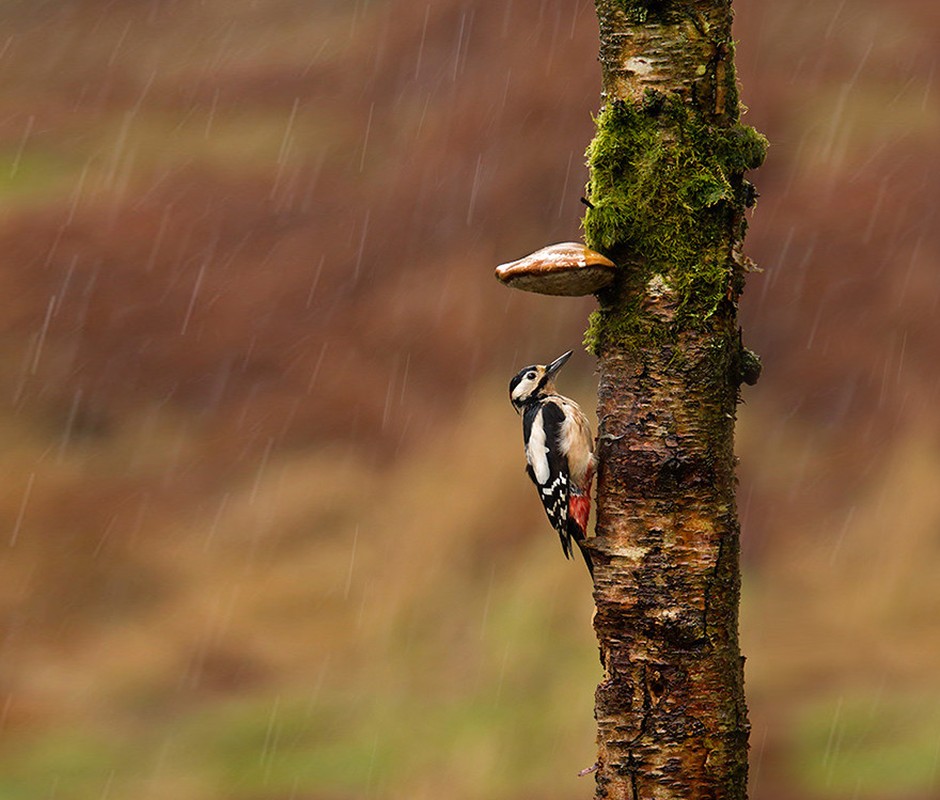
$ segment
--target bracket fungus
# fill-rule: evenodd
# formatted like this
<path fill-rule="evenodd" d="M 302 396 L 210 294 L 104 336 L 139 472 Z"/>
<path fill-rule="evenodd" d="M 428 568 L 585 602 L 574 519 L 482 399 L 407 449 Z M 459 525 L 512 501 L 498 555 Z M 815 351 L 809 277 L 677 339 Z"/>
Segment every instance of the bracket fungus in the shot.
<path fill-rule="evenodd" d="M 617 266 L 609 259 L 578 242 L 566 242 L 548 246 L 515 261 L 499 265 L 495 272 L 496 278 L 509 287 L 542 294 L 553 295 L 580 296 L 593 294 L 613 282 Z"/>

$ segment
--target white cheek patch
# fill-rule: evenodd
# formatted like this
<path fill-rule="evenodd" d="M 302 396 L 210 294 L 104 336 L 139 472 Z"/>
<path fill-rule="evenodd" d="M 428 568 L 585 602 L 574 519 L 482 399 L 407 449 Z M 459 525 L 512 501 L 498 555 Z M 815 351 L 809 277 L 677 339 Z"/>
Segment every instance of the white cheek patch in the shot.
<path fill-rule="evenodd" d="M 516 386 L 510 397 L 514 400 L 518 399 L 526 395 L 531 387 L 532 381 L 524 379 Z"/>
<path fill-rule="evenodd" d="M 528 442 L 526 448 L 526 458 L 534 473 L 536 480 L 541 486 L 549 480 L 550 470 L 547 457 L 546 437 L 542 419 L 542 413 L 540 409 L 533 422 Z"/>

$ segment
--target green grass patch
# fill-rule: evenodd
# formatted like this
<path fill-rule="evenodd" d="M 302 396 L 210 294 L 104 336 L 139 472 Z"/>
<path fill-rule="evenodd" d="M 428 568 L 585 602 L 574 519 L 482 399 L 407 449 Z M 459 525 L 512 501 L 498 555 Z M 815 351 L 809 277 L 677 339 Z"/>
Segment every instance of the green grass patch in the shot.
<path fill-rule="evenodd" d="M 803 713 L 796 730 L 796 768 L 806 789 L 821 797 L 839 797 L 936 796 L 940 780 L 940 696 L 891 695 L 876 691 L 873 695 L 835 698 L 813 704 Z"/>
<path fill-rule="evenodd" d="M 21 800 L 51 796 L 73 800 L 100 800 L 103 796 L 183 800 L 257 800 L 262 797 L 319 796 L 354 797 L 420 797 L 443 794 L 455 800 L 572 796 L 580 785 L 576 773 L 594 758 L 593 690 L 600 673 L 590 623 L 590 598 L 585 592 L 580 603 L 559 591 L 569 583 L 588 584 L 575 563 L 562 561 L 553 541 L 534 539 L 521 575 L 504 573 L 499 580 L 466 587 L 466 593 L 443 594 L 426 620 L 409 614 L 410 624 L 380 642 L 360 641 L 361 654 L 352 664 L 334 665 L 318 688 L 316 676 L 269 693 L 218 698 L 207 694 L 182 703 L 172 680 L 162 690 L 163 703 L 132 707 L 126 699 L 109 726 L 86 730 L 71 721 L 55 730 L 0 749 L 0 797 Z"/>
<path fill-rule="evenodd" d="M 22 151 L 6 150 L 0 153 L 0 204 L 8 205 L 44 197 L 55 194 L 63 194 L 74 186 L 81 171 L 80 167 L 57 152 L 27 149 Z"/>
<path fill-rule="evenodd" d="M 557 685 L 545 693 L 517 684 L 495 693 L 489 687 L 455 698 L 407 695 L 370 696 L 337 694 L 314 703 L 304 696 L 251 698 L 212 705 L 162 726 L 123 734 L 71 730 L 42 736 L 0 754 L 0 796 L 12 800 L 52 796 L 74 800 L 98 800 L 110 790 L 124 797 L 148 787 L 148 797 L 170 797 L 177 782 L 202 788 L 193 796 L 237 800 L 323 791 L 354 795 L 386 791 L 405 792 L 432 779 L 435 785 L 452 787 L 451 797 L 511 798 L 523 791 L 549 791 L 553 783 L 546 761 L 552 754 L 571 762 L 567 771 L 572 777 L 579 763 L 570 751 L 558 752 L 558 743 L 571 739 L 571 709 L 578 708 L 585 723 L 572 732 L 583 733 L 586 753 L 590 750 L 590 691 L 578 707 Z"/>
<path fill-rule="evenodd" d="M 66 800 L 83 800 L 102 797 L 109 785 L 122 782 L 138 765 L 127 748 L 116 739 L 86 730 L 69 730 L 54 732 L 31 739 L 21 738 L 15 747 L 5 749 L 0 757 L 0 796 L 7 800 L 34 800 L 38 798 L 54 797 Z"/>

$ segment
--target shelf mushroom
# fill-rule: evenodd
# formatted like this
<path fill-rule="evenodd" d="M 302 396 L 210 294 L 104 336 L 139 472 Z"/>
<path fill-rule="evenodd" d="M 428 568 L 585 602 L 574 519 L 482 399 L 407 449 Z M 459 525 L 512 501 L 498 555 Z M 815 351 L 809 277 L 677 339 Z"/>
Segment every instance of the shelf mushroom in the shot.
<path fill-rule="evenodd" d="M 549 295 L 581 296 L 593 294 L 611 283 L 615 277 L 616 265 L 611 260 L 578 242 L 566 242 L 548 246 L 518 260 L 500 265 L 495 270 L 496 278 L 509 287 Z"/>

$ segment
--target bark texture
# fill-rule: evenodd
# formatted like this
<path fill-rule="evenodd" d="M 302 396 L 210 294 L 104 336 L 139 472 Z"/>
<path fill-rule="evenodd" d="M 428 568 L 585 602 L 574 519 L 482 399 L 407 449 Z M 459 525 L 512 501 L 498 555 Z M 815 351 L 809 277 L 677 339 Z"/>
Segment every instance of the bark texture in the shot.
<path fill-rule="evenodd" d="M 762 161 L 767 142 L 740 122 L 731 33 L 731 4 L 726 0 L 597 0 L 605 101 L 590 150 L 589 208 L 584 221 L 587 242 L 622 266 L 615 284 L 602 295 L 585 340 L 600 359 L 597 535 L 591 542 L 595 571 L 596 630 L 605 674 L 595 694 L 599 752 L 596 797 L 623 800 L 720 800 L 746 797 L 748 721 L 743 689 L 743 661 L 738 646 L 739 532 L 736 513 L 733 441 L 735 411 L 741 379 L 754 376 L 753 356 L 743 350 L 735 311 L 748 261 L 741 253 L 746 209 L 755 195 L 743 175 Z"/>

